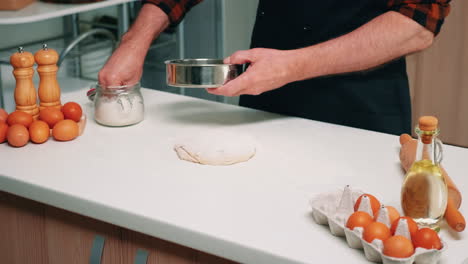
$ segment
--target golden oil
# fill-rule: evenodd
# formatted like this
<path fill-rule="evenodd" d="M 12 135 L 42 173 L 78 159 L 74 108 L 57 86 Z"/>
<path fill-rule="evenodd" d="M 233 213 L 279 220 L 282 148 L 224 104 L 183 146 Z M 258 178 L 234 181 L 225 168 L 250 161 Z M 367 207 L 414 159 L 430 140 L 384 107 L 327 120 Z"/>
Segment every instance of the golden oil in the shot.
<path fill-rule="evenodd" d="M 435 117 L 421 117 L 419 121 L 419 126 L 416 127 L 416 132 L 418 136 L 418 141 L 415 160 L 411 167 L 408 171 L 401 190 L 401 203 L 404 215 L 413 218 L 420 226 L 438 229 L 438 222 L 442 219 L 446 209 L 448 192 L 446 183 L 441 170 L 439 164 L 442 159 L 442 142 L 436 138 L 440 131 L 437 127 L 438 122 Z"/>
<path fill-rule="evenodd" d="M 419 225 L 434 228 L 443 217 L 447 204 L 447 186 L 439 166 L 435 165 L 431 160 L 421 160 L 414 163 L 408 172 L 402 188 L 402 207 L 405 215 L 413 218 Z"/>

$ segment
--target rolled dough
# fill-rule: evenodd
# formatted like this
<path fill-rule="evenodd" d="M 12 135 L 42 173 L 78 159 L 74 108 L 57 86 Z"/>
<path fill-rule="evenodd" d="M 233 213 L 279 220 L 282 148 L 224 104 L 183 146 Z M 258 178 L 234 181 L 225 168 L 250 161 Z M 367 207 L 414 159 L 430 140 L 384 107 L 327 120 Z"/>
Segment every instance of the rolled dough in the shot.
<path fill-rule="evenodd" d="M 251 136 L 244 134 L 231 132 L 218 131 L 214 132 L 205 132 L 192 136 L 177 140 L 174 149 L 180 159 L 183 160 L 206 165 L 230 165 L 247 161 L 253 157 L 256 153 L 256 142 Z"/>

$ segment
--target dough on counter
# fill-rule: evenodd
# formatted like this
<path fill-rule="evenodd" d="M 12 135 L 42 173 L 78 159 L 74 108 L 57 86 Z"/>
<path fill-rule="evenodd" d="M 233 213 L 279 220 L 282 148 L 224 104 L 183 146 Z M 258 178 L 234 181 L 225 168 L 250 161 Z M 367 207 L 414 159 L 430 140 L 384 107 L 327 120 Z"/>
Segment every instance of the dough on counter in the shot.
<path fill-rule="evenodd" d="M 256 151 L 256 144 L 254 139 L 247 135 L 239 133 L 232 133 L 221 131 L 216 131 L 218 132 L 201 133 L 197 135 L 178 140 L 174 147 L 179 159 L 206 165 L 230 165 L 247 161 L 255 155 Z"/>

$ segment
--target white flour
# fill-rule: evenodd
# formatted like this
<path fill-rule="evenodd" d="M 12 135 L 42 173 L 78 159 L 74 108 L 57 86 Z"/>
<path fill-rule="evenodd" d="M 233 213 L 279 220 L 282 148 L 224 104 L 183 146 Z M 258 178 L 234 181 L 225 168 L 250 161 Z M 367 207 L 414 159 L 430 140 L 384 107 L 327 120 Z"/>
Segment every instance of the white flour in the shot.
<path fill-rule="evenodd" d="M 135 124 L 143 120 L 144 118 L 144 106 L 143 99 L 141 96 L 133 94 L 122 94 L 122 95 L 110 97 L 103 96 L 96 102 L 95 107 L 95 119 L 98 123 L 109 126 L 125 126 Z"/>

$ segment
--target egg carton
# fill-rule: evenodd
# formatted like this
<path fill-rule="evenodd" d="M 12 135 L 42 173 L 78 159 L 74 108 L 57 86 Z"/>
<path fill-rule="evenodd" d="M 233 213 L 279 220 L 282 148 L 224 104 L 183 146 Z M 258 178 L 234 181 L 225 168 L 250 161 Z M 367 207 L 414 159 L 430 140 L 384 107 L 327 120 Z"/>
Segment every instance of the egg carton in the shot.
<path fill-rule="evenodd" d="M 349 247 L 356 249 L 363 249 L 365 256 L 369 261 L 387 264 L 435 264 L 439 261 L 441 254 L 447 249 L 447 244 L 441 239 L 442 246 L 441 250 L 433 249 L 416 248 L 414 254 L 407 258 L 396 258 L 387 256 L 383 254 L 383 241 L 375 238 L 370 244 L 362 238 L 363 231 L 363 227 L 357 227 L 352 230 L 345 226 L 350 215 L 354 213 L 354 206 L 355 202 L 364 192 L 357 190 L 352 190 L 351 186 L 346 186 L 343 190 L 339 190 L 318 195 L 309 202 L 312 208 L 312 215 L 315 222 L 321 225 L 328 225 L 332 234 L 341 237 L 345 237 Z M 407 221 L 400 221 L 395 231 L 395 235 L 403 235 L 411 241 L 411 237 L 409 231 Z M 358 210 L 366 212 L 374 216 L 369 198 L 363 196 Z M 391 226 L 389 215 L 387 209 L 380 209 L 378 217 L 376 221 L 383 223 L 390 228 Z"/>

